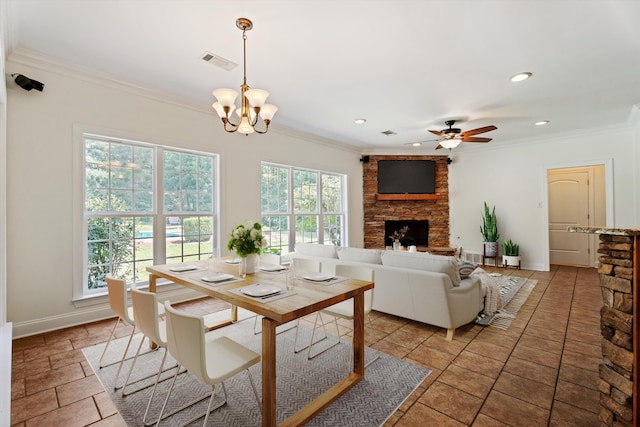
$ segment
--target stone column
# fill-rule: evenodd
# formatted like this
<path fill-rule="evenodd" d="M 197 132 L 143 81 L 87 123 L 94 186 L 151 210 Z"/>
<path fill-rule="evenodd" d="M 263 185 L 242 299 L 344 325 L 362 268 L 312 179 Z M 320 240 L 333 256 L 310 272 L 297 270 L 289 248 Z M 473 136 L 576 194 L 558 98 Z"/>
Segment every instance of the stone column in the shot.
<path fill-rule="evenodd" d="M 635 235 L 622 235 L 600 234 L 600 243 L 598 251 L 600 264 L 599 269 L 603 303 L 601 310 L 601 325 L 603 362 L 600 364 L 598 386 L 600 393 L 600 420 L 604 426 L 632 426 L 634 419 L 634 379 L 638 381 L 634 372 L 636 356 L 634 358 L 634 297 L 637 298 L 637 278 L 634 273 L 638 267 L 636 263 L 638 249 Z"/>

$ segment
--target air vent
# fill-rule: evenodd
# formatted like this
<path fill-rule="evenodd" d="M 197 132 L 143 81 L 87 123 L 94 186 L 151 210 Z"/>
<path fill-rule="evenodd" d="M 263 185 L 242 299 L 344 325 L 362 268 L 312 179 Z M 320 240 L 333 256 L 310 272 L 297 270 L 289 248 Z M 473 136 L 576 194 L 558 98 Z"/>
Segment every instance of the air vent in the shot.
<path fill-rule="evenodd" d="M 229 71 L 235 68 L 238 64 L 228 60 L 209 52 L 205 52 L 201 57 L 201 59 L 213 65 L 226 70 Z"/>
<path fill-rule="evenodd" d="M 391 135 L 397 135 L 397 133 L 391 130 L 387 130 L 382 132 L 381 133 L 388 136 Z"/>

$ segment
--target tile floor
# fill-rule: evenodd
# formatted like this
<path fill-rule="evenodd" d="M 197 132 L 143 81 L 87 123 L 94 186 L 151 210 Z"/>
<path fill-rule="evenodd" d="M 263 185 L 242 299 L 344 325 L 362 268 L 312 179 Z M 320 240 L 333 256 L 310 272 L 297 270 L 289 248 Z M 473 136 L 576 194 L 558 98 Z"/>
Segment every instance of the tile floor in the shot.
<path fill-rule="evenodd" d="M 551 272 L 499 269 L 495 271 L 538 280 L 538 284 L 508 330 L 471 324 L 457 330 L 453 341 L 447 343 L 443 329 L 379 313 L 372 313 L 376 337 L 367 336 L 367 343 L 377 349 L 431 369 L 432 373 L 391 417 L 384 427 L 425 426 L 598 426 L 598 392 L 596 386 L 600 356 L 599 313 L 601 297 L 596 270 L 553 266 Z M 12 398 L 11 421 L 13 426 L 124 426 L 122 420 L 83 356 L 81 348 L 106 341 L 115 320 L 108 320 L 14 340 L 13 345 Z M 206 298 L 183 304 L 189 311 L 203 314 L 227 307 L 222 301 Z M 130 330 L 124 326 L 117 329 L 118 336 L 126 336 Z"/>

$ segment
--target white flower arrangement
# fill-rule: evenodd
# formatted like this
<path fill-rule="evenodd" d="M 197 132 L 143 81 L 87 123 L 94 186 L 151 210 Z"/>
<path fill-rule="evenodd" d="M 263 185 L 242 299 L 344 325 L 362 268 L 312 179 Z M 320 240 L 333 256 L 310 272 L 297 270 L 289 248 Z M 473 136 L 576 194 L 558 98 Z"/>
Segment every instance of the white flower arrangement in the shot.
<path fill-rule="evenodd" d="M 239 224 L 232 229 L 230 239 L 227 246 L 228 250 L 236 252 L 239 257 L 246 257 L 251 254 L 261 254 L 262 248 L 267 246 L 267 241 L 262 234 L 261 228 L 261 224 L 257 222 L 249 221 L 245 224 Z"/>

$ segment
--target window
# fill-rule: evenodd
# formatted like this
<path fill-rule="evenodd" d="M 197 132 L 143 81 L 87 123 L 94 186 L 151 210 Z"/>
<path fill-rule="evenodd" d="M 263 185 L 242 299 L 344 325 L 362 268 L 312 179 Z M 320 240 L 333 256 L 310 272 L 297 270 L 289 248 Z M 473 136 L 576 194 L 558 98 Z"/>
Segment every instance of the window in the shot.
<path fill-rule="evenodd" d="M 217 166 L 217 156 L 192 152 L 148 144 L 84 134 L 82 138 L 83 152 L 82 164 L 84 189 L 83 206 L 83 282 L 81 296 L 105 292 L 106 286 L 105 278 L 108 273 L 130 282 L 146 283 L 148 279 L 146 267 L 155 264 L 176 263 L 209 257 L 217 240 L 215 229 L 217 210 L 214 201 Z"/>
<path fill-rule="evenodd" d="M 290 167 L 286 166 L 263 163 L 261 172 L 262 214 L 263 231 L 270 243 L 271 250 L 284 255 L 294 250 L 296 242 L 318 243 L 337 246 L 346 245 L 345 237 L 346 211 L 344 201 L 346 175 Z"/>

